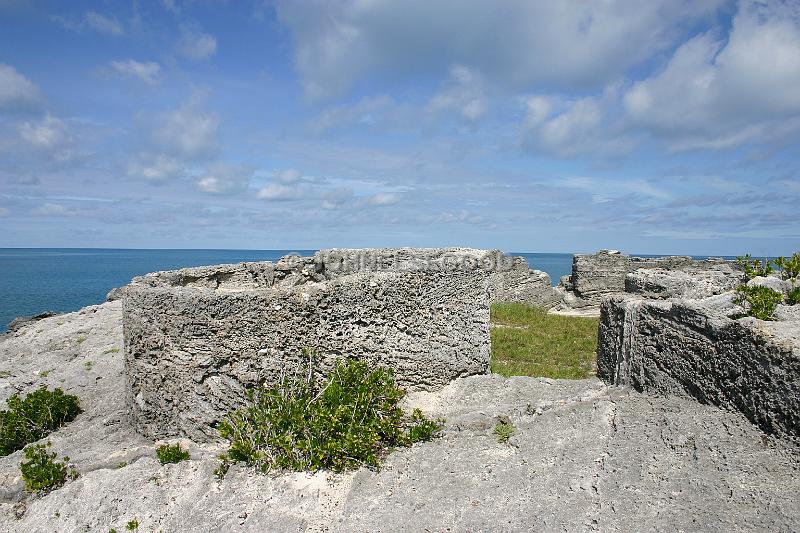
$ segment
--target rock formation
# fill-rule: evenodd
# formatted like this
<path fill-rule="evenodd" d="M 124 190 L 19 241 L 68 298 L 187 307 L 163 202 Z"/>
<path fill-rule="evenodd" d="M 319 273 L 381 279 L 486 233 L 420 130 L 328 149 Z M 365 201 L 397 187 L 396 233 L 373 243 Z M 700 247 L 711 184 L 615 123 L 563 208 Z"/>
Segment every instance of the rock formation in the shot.
<path fill-rule="evenodd" d="M 679 395 L 740 412 L 765 431 L 796 439 L 800 438 L 800 306 L 779 305 L 773 322 L 743 316 L 743 309 L 734 303 L 731 289 L 742 282 L 741 275 L 736 271 L 714 269 L 688 273 L 684 271 L 639 270 L 626 276 L 626 286 L 632 294 L 609 298 L 602 303 L 598 353 L 598 377 L 618 385 L 629 385 L 638 390 L 660 395 L 667 394 Z M 777 285 L 781 281 L 774 277 L 754 283 Z"/>

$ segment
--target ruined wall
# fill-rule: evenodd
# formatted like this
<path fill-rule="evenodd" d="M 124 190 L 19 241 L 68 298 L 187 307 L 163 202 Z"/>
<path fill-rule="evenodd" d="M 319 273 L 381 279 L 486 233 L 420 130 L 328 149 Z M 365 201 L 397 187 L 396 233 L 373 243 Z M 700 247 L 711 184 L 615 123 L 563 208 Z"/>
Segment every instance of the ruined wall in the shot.
<path fill-rule="evenodd" d="M 669 272 L 686 272 L 687 287 L 696 284 L 696 273 L 715 271 L 719 273 L 714 279 L 721 281 L 735 275 L 738 270 L 734 262 L 720 259 L 695 260 L 688 256 L 669 256 L 654 258 L 645 258 L 625 255 L 615 251 L 602 250 L 595 254 L 577 254 L 573 256 L 572 274 L 568 278 L 561 281 L 561 289 L 571 293 L 573 306 L 596 305 L 605 297 L 626 292 L 652 292 L 647 283 L 648 277 L 644 274 L 625 283 L 629 274 L 644 270 L 658 270 L 666 274 L 662 278 L 669 277 Z"/>
<path fill-rule="evenodd" d="M 228 411 L 242 404 L 246 388 L 262 383 L 274 383 L 283 372 L 295 368 L 305 348 L 317 350 L 319 370 L 327 371 L 338 357 L 353 356 L 393 370 L 398 384 L 409 389 L 435 390 L 457 377 L 487 372 L 489 361 L 489 320 L 488 275 L 484 270 L 460 271 L 359 272 L 325 279 L 319 263 L 312 258 L 297 258 L 282 262 L 233 265 L 159 273 L 139 278 L 124 290 L 123 307 L 127 393 L 133 424 L 140 433 L 155 438 L 184 435 L 200 441 L 216 437 L 212 426 Z"/>
<path fill-rule="evenodd" d="M 765 431 L 793 438 L 800 438 L 800 306 L 779 306 L 776 322 L 765 322 L 750 318 L 733 319 L 737 312 L 729 294 L 697 300 L 680 299 L 662 300 L 644 300 L 633 297 L 616 297 L 605 300 L 601 306 L 598 346 L 598 377 L 614 384 L 631 386 L 638 390 L 656 394 L 677 394 L 740 412 Z"/>

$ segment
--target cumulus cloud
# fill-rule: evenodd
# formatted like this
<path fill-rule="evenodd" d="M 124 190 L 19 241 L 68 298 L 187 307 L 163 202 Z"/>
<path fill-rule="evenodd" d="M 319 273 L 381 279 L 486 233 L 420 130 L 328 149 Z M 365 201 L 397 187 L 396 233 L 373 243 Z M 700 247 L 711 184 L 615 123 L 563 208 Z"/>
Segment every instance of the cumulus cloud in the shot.
<path fill-rule="evenodd" d="M 218 137 L 220 119 L 217 114 L 204 110 L 197 99 L 193 99 L 180 108 L 163 113 L 157 116 L 152 134 L 152 139 L 156 147 L 162 151 L 174 157 L 190 160 L 206 159 L 214 155 L 219 150 Z"/>
<path fill-rule="evenodd" d="M 217 40 L 215 36 L 203 32 L 198 28 L 194 26 L 183 26 L 181 30 L 181 37 L 176 46 L 176 51 L 180 56 L 193 61 L 201 61 L 209 58 L 215 54 L 217 49 Z"/>
<path fill-rule="evenodd" d="M 117 73 L 123 76 L 136 78 L 148 84 L 153 85 L 157 84 L 159 80 L 159 76 L 161 68 L 159 64 L 154 62 L 139 62 L 132 59 L 125 61 L 112 61 L 111 66 Z"/>
<path fill-rule="evenodd" d="M 137 160 L 129 164 L 127 171 L 128 176 L 139 177 L 150 183 L 157 184 L 161 184 L 184 175 L 184 168 L 181 162 L 164 154 L 151 155 L 147 154 L 141 154 Z"/>
<path fill-rule="evenodd" d="M 40 97 L 40 91 L 36 85 L 10 65 L 0 63 L 0 110 L 4 109 L 11 110 L 33 106 L 37 103 Z"/>
<path fill-rule="evenodd" d="M 257 198 L 272 201 L 288 201 L 301 199 L 304 195 L 304 191 L 301 187 L 293 185 L 288 185 L 280 183 L 272 183 L 260 189 L 257 193 Z"/>
<path fill-rule="evenodd" d="M 670 147 L 676 150 L 698 148 L 728 148 L 778 132 L 785 135 L 787 129 L 797 129 L 800 113 L 800 16 L 796 5 L 780 2 L 741 2 L 728 38 L 723 40 L 712 33 L 702 34 L 681 45 L 661 72 L 633 85 L 624 97 L 625 107 L 635 124 L 666 140 Z"/>
<path fill-rule="evenodd" d="M 443 72 L 453 64 L 469 65 L 492 80 L 515 87 L 529 87 L 540 84 L 559 85 L 571 88 L 601 87 L 657 53 L 669 48 L 688 26 L 713 14 L 725 1 L 655 0 L 643 3 L 637 0 L 556 2 L 505 1 L 501 10 L 492 2 L 465 2 L 461 0 L 345 1 L 341 2 L 297 1 L 280 0 L 276 7 L 279 21 L 289 28 L 294 44 L 296 66 L 302 77 L 306 95 L 315 100 L 339 96 L 363 77 L 388 72 L 400 76 Z"/>
<path fill-rule="evenodd" d="M 613 155 L 625 152 L 633 146 L 632 139 L 615 130 L 614 124 L 615 118 L 610 112 L 617 98 L 615 90 L 606 90 L 602 96 L 595 96 L 574 99 L 537 95 L 527 98 L 525 103 L 526 113 L 523 130 L 524 144 L 531 149 L 550 155 L 564 158 L 587 154 Z"/>
<path fill-rule="evenodd" d="M 431 99 L 429 106 L 432 111 L 445 110 L 452 110 L 469 120 L 476 120 L 485 114 L 488 109 L 488 101 L 484 93 L 484 83 L 480 75 L 473 70 L 462 65 L 458 65 L 450 68 L 450 76 L 448 85 Z"/>
<path fill-rule="evenodd" d="M 348 187 L 337 187 L 324 193 L 322 199 L 322 208 L 330 210 L 335 210 L 345 208 L 354 198 L 354 193 L 352 189 Z"/>
<path fill-rule="evenodd" d="M 247 166 L 226 164 L 217 164 L 212 167 L 203 175 L 198 178 L 196 182 L 197 188 L 206 193 L 221 195 L 229 195 L 245 191 L 249 186 L 251 178 L 253 174 L 253 169 Z"/>
<path fill-rule="evenodd" d="M 68 149 L 71 139 L 67 126 L 63 121 L 58 118 L 48 114 L 43 119 L 35 121 L 28 121 L 22 122 L 19 126 L 19 131 L 20 137 L 27 145 L 35 150 L 52 156 L 57 159 L 68 159 L 71 155 Z"/>

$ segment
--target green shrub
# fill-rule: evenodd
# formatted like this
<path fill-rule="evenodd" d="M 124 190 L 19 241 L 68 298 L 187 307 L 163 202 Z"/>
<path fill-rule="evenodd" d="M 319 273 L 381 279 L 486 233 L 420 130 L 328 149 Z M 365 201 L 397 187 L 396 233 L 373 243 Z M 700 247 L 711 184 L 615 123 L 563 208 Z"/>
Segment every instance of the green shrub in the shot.
<path fill-rule="evenodd" d="M 781 271 L 782 278 L 789 281 L 796 282 L 800 274 L 800 252 L 796 252 L 789 258 L 779 257 L 773 261 L 774 263 Z"/>
<path fill-rule="evenodd" d="M 81 411 L 78 398 L 72 395 L 66 395 L 59 387 L 50 392 L 45 386 L 21 399 L 18 394 L 11 396 L 7 401 L 8 410 L 0 411 L 0 456 L 4 456 L 22 448 L 28 444 L 43 438 L 55 430 L 73 420 Z"/>
<path fill-rule="evenodd" d="M 512 435 L 515 433 L 515 428 L 512 423 L 510 419 L 502 418 L 494 427 L 493 431 L 499 443 L 507 443 Z"/>
<path fill-rule="evenodd" d="M 795 305 L 800 304 L 800 286 L 794 286 L 789 292 L 786 298 L 786 303 L 790 305 Z"/>
<path fill-rule="evenodd" d="M 162 465 L 170 463 L 176 463 L 190 459 L 190 454 L 178 444 L 170 445 L 166 444 L 157 447 L 156 454 L 159 461 Z"/>
<path fill-rule="evenodd" d="M 24 449 L 26 460 L 20 464 L 20 469 L 25 486 L 27 492 L 43 494 L 62 486 L 68 478 L 75 479 L 78 475 L 76 470 L 68 465 L 69 458 L 65 457 L 59 462 L 55 453 L 51 453 L 46 450 L 51 445 L 48 441 L 46 445 L 40 444 L 29 446 Z"/>
<path fill-rule="evenodd" d="M 768 287 L 762 286 L 756 286 L 740 285 L 736 290 L 736 296 L 735 301 L 744 307 L 748 315 L 763 320 L 770 320 L 778 304 L 782 302 L 783 298 L 782 294 Z"/>
<path fill-rule="evenodd" d="M 757 259 L 753 259 L 750 254 L 746 254 L 745 256 L 737 257 L 737 262 L 744 272 L 748 280 L 750 280 L 756 277 L 760 277 L 766 276 L 773 272 L 773 268 L 769 259 L 765 258 L 763 263 Z"/>
<path fill-rule="evenodd" d="M 139 527 L 139 524 L 137 519 L 133 519 L 126 523 L 126 530 L 131 531 L 138 531 Z"/>
<path fill-rule="evenodd" d="M 381 458 L 393 446 L 405 446 L 431 439 L 440 426 L 441 420 L 429 420 L 417 409 L 408 417 L 397 404 L 406 393 L 395 385 L 391 371 L 381 369 L 371 370 L 365 362 L 348 360 L 338 362 L 327 380 L 317 382 L 312 372 L 302 367 L 293 377 L 285 378 L 276 386 L 264 387 L 249 391 L 249 405 L 229 414 L 219 427 L 220 435 L 231 442 L 229 451 L 221 456 L 222 462 L 217 474 L 223 476 L 231 462 L 242 462 L 266 472 L 273 469 L 304 470 L 328 469 L 340 471 L 361 466 L 377 467 Z"/>

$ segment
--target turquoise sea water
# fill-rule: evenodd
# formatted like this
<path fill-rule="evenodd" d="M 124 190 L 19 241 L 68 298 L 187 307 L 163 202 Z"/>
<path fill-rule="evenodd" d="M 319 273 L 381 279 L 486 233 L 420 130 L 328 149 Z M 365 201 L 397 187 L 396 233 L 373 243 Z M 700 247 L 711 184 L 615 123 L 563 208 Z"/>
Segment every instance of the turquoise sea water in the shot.
<path fill-rule="evenodd" d="M 249 261 L 274 260 L 291 252 L 310 256 L 315 250 L 137 250 L 125 249 L 0 249 L 0 332 L 5 331 L 7 324 L 16 317 L 33 315 L 46 311 L 67 312 L 104 301 L 106 295 L 111 289 L 128 283 L 133 277 L 155 271 L 185 267 Z M 548 272 L 554 281 L 571 270 L 571 254 L 514 254 L 526 256 L 530 266 Z"/>

